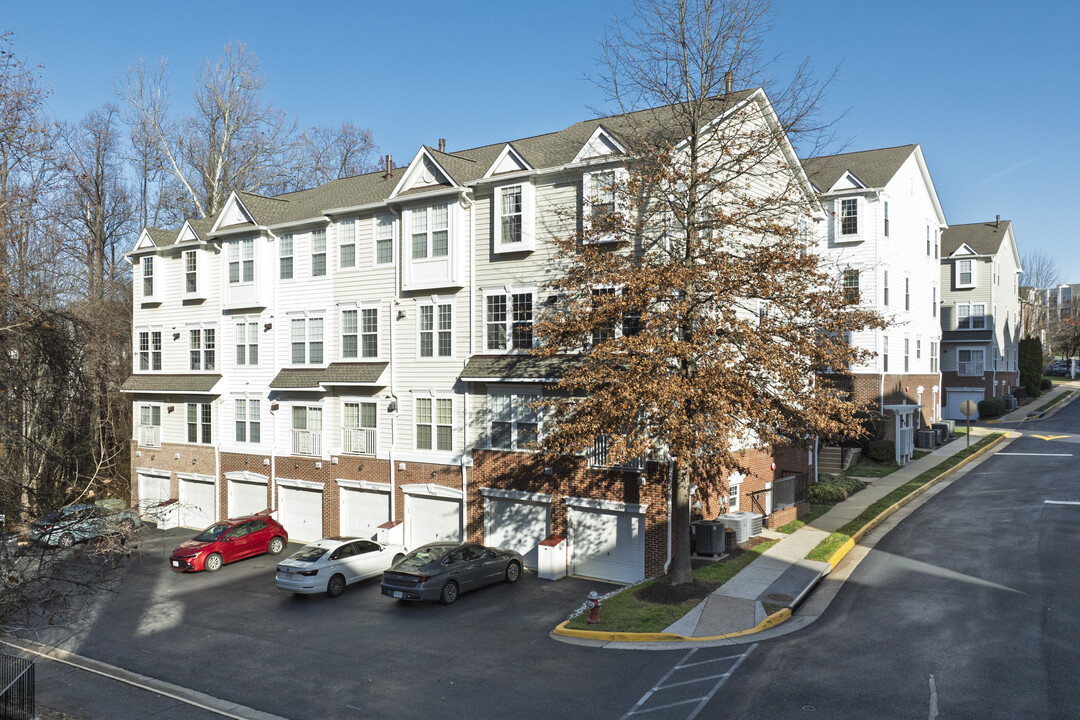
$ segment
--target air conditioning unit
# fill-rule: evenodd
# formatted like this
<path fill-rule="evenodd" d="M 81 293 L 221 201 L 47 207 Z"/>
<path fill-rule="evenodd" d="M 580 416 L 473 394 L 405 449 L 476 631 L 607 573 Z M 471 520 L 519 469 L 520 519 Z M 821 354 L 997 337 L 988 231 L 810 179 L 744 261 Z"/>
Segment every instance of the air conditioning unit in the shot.
<path fill-rule="evenodd" d="M 934 423 L 931 427 L 939 433 L 939 442 L 943 443 L 951 438 L 952 433 L 951 420 L 949 423 L 941 422 Z"/>
<path fill-rule="evenodd" d="M 925 449 L 933 449 L 936 445 L 937 435 L 937 431 L 933 430 L 919 430 L 916 436 L 916 446 Z"/>
<path fill-rule="evenodd" d="M 955 420 L 948 420 L 942 419 L 937 423 L 947 426 L 948 430 L 948 436 L 951 437 L 955 434 Z"/>
<path fill-rule="evenodd" d="M 727 527 L 736 531 L 736 543 L 744 543 L 751 537 L 760 535 L 762 530 L 762 518 L 761 514 L 745 511 L 739 511 L 718 516 L 717 519 Z"/>

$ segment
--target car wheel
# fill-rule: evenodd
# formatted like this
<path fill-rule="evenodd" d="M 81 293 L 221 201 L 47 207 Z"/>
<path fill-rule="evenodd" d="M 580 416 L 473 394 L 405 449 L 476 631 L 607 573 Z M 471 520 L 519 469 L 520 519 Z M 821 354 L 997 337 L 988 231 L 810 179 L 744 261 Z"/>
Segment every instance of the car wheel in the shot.
<path fill-rule="evenodd" d="M 58 542 L 59 547 L 64 548 L 70 548 L 75 544 L 75 540 L 74 536 L 70 533 L 65 533 L 59 537 Z"/>
<path fill-rule="evenodd" d="M 283 540 L 280 536 L 274 536 L 269 543 L 267 552 L 272 555 L 280 554 L 284 548 L 285 544 Z"/>
<path fill-rule="evenodd" d="M 331 577 L 328 583 L 326 592 L 328 596 L 332 598 L 340 596 L 344 591 L 346 587 L 346 582 L 344 576 L 340 574 L 336 574 Z"/>
<path fill-rule="evenodd" d="M 119 526 L 121 532 L 125 534 L 129 534 L 133 532 L 135 528 L 135 522 L 130 518 L 126 518 L 122 520 Z"/>
<path fill-rule="evenodd" d="M 521 572 L 521 565 L 516 561 L 511 561 L 507 566 L 505 574 L 505 581 L 508 583 L 514 583 L 519 579 Z"/>
<path fill-rule="evenodd" d="M 391 564 L 391 568 L 401 562 L 405 558 L 404 554 L 398 553 L 400 554 L 395 555 Z"/>
<path fill-rule="evenodd" d="M 446 583 L 443 587 L 440 596 L 440 602 L 445 605 L 452 605 L 457 599 L 459 590 L 458 585 L 455 581 L 451 580 Z"/>
<path fill-rule="evenodd" d="M 221 555 L 217 553 L 212 553 L 205 559 L 204 568 L 207 572 L 215 572 L 221 568 L 223 564 L 223 561 Z"/>

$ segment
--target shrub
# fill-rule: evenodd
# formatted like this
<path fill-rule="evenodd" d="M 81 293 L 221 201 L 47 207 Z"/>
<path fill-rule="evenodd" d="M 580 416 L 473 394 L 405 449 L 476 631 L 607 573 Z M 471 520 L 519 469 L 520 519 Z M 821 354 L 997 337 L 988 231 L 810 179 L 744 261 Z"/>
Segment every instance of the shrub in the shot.
<path fill-rule="evenodd" d="M 1020 340 L 1018 344 L 1018 365 L 1020 384 L 1025 387 L 1029 396 L 1033 398 L 1039 396 L 1040 379 L 1042 374 L 1044 359 L 1043 348 L 1041 342 L 1038 338 L 1026 338 Z"/>
<path fill-rule="evenodd" d="M 1039 386 L 1041 391 L 1047 391 L 1053 388 L 1053 382 L 1048 378 L 1041 378 Z"/>
<path fill-rule="evenodd" d="M 819 481 L 808 488 L 808 498 L 811 503 L 818 504 L 835 504 L 847 499 L 852 494 L 865 488 L 865 483 L 859 480 L 845 476 L 823 475 L 819 475 Z"/>
<path fill-rule="evenodd" d="M 982 400 L 977 404 L 979 418 L 983 419 L 995 417 L 1001 415 L 1004 410 L 1004 403 L 1003 398 L 995 397 Z"/>
<path fill-rule="evenodd" d="M 885 420 L 883 416 L 873 408 L 859 410 L 855 415 L 855 418 L 858 422 L 860 426 L 860 433 L 857 439 L 859 446 L 866 450 L 871 443 L 883 440 L 885 431 Z"/>
<path fill-rule="evenodd" d="M 889 462 L 895 458 L 895 445 L 893 441 L 883 440 L 870 442 L 867 454 L 870 459 L 880 463 Z"/>

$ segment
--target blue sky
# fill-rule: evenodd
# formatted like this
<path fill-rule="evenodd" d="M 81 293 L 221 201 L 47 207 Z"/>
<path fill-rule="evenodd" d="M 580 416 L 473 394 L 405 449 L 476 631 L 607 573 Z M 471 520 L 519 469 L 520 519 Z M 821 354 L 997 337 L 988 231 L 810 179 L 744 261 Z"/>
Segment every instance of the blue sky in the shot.
<path fill-rule="evenodd" d="M 191 77 L 203 59 L 216 57 L 226 40 L 243 40 L 260 59 L 270 98 L 304 125 L 335 125 L 347 119 L 370 128 L 378 145 L 402 164 L 422 145 L 446 138 L 449 151 L 552 131 L 604 110 L 602 93 L 585 77 L 601 72 L 595 62 L 598 40 L 612 14 L 626 9 L 626 0 L 548 1 L 543 3 L 347 2 L 47 2 L 8 2 L 0 16 L 0 29 L 15 30 L 17 52 L 42 67 L 43 81 L 54 90 L 50 105 L 58 119 L 74 120 L 114 98 L 112 84 L 138 57 L 169 59 L 178 107 L 186 102 Z M 1020 3 L 989 0 L 874 2 L 776 0 L 777 22 L 769 41 L 782 56 L 777 75 L 808 56 L 821 73 L 838 72 L 827 94 L 826 116 L 837 118 L 836 132 L 848 151 L 920 142 L 950 224 L 991 220 L 997 215 L 1013 220 L 1021 253 L 1039 249 L 1056 258 L 1067 282 L 1080 282 L 1080 245 L 1072 215 L 1080 194 L 1080 150 L 1075 138 L 1080 110 L 1075 78 L 1080 65 L 1080 4 L 1053 0 L 1033 11 Z"/>

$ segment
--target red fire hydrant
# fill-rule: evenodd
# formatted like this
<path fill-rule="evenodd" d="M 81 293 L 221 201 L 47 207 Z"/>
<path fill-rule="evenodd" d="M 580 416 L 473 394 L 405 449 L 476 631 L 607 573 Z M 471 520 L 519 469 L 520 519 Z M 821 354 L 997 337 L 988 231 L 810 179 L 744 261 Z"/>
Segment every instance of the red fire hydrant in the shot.
<path fill-rule="evenodd" d="M 600 600 L 597 592 L 594 590 L 590 592 L 585 604 L 589 611 L 588 624 L 594 624 L 599 623 L 599 619 L 598 615 L 600 606 Z"/>

